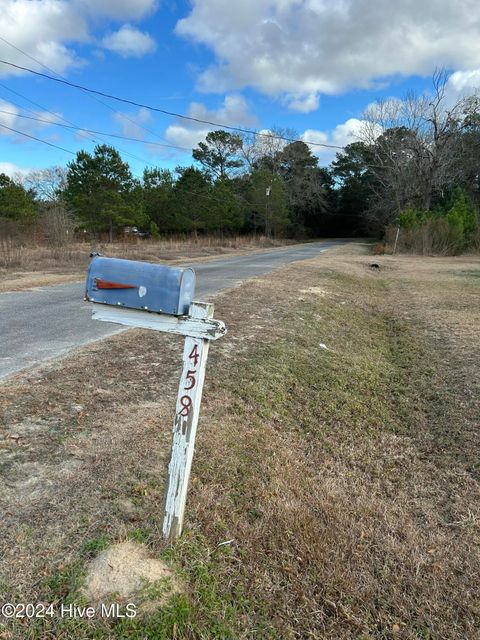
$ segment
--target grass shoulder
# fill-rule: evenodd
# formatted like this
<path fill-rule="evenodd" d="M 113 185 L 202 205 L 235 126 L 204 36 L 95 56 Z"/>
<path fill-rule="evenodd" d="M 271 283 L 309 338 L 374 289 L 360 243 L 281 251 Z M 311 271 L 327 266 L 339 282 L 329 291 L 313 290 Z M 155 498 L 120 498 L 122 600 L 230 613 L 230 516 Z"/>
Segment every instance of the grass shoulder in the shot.
<path fill-rule="evenodd" d="M 168 426 L 175 389 L 164 383 L 165 407 L 157 401 L 158 385 L 176 371 L 162 342 L 163 366 L 154 383 L 146 361 L 158 361 L 158 340 L 144 339 L 141 358 L 134 335 L 111 338 L 108 361 L 99 345 L 77 364 L 83 375 L 100 380 L 122 361 L 132 363 L 115 376 L 115 388 L 126 392 L 122 403 L 102 391 L 103 423 L 93 422 L 88 397 L 77 400 L 84 406 L 84 443 L 99 430 L 109 440 L 109 456 L 117 456 L 123 465 L 107 467 L 95 480 L 107 505 L 99 518 L 94 488 L 91 502 L 83 505 L 84 517 L 101 521 L 87 540 L 82 538 L 75 512 L 65 515 L 77 551 L 63 564 L 61 547 L 38 596 L 77 601 L 89 561 L 123 539 L 145 546 L 151 556 L 166 561 L 184 588 L 155 610 L 145 611 L 133 620 L 73 620 L 30 629 L 30 637 L 199 639 L 356 638 L 475 638 L 480 617 L 475 592 L 480 560 L 477 545 L 478 458 L 477 343 L 472 338 L 478 329 L 479 287 L 469 273 L 478 266 L 455 259 L 432 263 L 420 259 L 381 257 L 379 273 L 370 271 L 366 254 L 347 247 L 308 263 L 292 265 L 217 297 L 216 308 L 229 327 L 228 335 L 212 348 L 188 503 L 185 534 L 169 548 L 160 539 L 162 486 L 156 468 L 149 474 L 148 459 L 163 454 L 158 444 L 160 416 Z M 58 405 L 70 401 L 71 389 L 58 385 L 59 370 L 37 386 L 32 402 L 38 406 L 41 394 L 54 386 Z M 141 598 L 154 600 L 165 590 L 162 582 L 144 588 Z M 119 516 L 113 508 L 120 495 L 128 494 L 131 504 Z M 106 415 L 116 415 L 114 431 L 106 431 Z M 125 425 L 126 437 L 117 444 L 119 424 Z M 133 432 L 142 446 L 134 449 Z M 139 421 L 136 407 L 145 407 Z M 20 389 L 11 389 L 12 400 Z"/>

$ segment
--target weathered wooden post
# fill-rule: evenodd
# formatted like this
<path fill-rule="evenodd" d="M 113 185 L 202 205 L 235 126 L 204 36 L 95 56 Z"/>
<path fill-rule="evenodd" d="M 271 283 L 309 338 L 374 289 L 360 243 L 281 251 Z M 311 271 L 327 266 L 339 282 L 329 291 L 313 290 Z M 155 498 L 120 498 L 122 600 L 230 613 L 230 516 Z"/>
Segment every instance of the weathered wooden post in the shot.
<path fill-rule="evenodd" d="M 188 335 L 185 340 L 183 356 L 183 368 L 180 381 L 176 407 L 176 413 L 173 425 L 173 433 L 171 455 L 168 470 L 168 477 L 164 508 L 163 533 L 166 538 L 175 538 L 181 534 L 189 479 L 193 457 L 204 380 L 209 347 L 209 341 L 203 338 L 195 338 Z M 201 303 L 192 303 L 190 317 L 199 318 L 213 318 L 213 305 Z"/>
<path fill-rule="evenodd" d="M 397 226 L 396 234 L 394 244 L 393 250 L 393 254 L 397 253 L 396 252 L 397 246 L 400 230 L 400 226 Z"/>
<path fill-rule="evenodd" d="M 181 375 L 173 427 L 172 444 L 165 497 L 162 532 L 166 539 L 173 539 L 181 535 L 189 479 L 192 463 L 210 340 L 221 338 L 227 332 L 224 323 L 213 319 L 214 306 L 210 304 L 192 301 L 195 281 L 195 275 L 192 269 L 181 269 L 141 262 L 94 256 L 88 271 L 85 300 L 95 303 L 92 313 L 94 319 L 128 326 L 184 335 L 183 367 Z"/>

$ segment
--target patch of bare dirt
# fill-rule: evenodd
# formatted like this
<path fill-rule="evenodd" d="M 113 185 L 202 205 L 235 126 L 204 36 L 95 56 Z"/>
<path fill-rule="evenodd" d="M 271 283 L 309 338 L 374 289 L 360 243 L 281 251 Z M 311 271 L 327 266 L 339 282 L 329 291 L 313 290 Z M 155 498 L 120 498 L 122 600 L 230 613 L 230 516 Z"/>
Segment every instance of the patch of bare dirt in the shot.
<path fill-rule="evenodd" d="M 82 591 L 90 603 L 106 602 L 110 596 L 118 594 L 122 599 L 132 598 L 149 588 L 156 587 L 154 596 L 149 604 L 158 607 L 167 602 L 171 595 L 182 591 L 178 580 L 172 571 L 163 561 L 150 557 L 146 548 L 138 543 L 127 541 L 113 546 L 101 552 L 88 564 L 87 573 Z"/>

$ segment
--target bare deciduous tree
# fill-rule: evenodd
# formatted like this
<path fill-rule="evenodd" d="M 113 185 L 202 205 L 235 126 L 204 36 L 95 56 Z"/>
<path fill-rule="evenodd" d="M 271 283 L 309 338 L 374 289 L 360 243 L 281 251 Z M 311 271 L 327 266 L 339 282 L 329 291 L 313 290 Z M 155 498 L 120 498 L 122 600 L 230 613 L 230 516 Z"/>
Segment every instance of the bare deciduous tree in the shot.
<path fill-rule="evenodd" d="M 40 215 L 41 223 L 46 240 L 50 247 L 56 250 L 64 248 L 72 241 L 75 225 L 74 217 L 68 210 L 63 199 L 63 191 L 66 186 L 66 168 L 58 166 L 54 166 L 44 169 L 34 170 L 25 175 L 22 180 L 24 187 L 34 193 Z"/>
<path fill-rule="evenodd" d="M 370 214 L 380 225 L 390 224 L 405 207 L 410 206 L 428 211 L 436 197 L 443 194 L 443 190 L 462 181 L 468 165 L 465 161 L 465 139 L 463 135 L 479 110 L 479 101 L 471 97 L 452 100 L 447 90 L 448 76 L 445 70 L 435 72 L 432 80 L 433 90 L 431 95 L 408 94 L 404 100 L 392 99 L 380 101 L 369 107 L 364 115 L 365 124 L 359 138 L 371 148 L 373 159 L 371 169 L 376 179 L 375 194 Z"/>
<path fill-rule="evenodd" d="M 55 166 L 43 169 L 34 170 L 25 175 L 22 181 L 25 188 L 33 191 L 37 200 L 42 201 L 55 202 L 61 199 L 61 195 L 66 185 L 66 168 L 58 166 Z"/>
<path fill-rule="evenodd" d="M 297 139 L 297 134 L 294 130 L 281 128 L 273 126 L 271 129 L 257 133 L 247 134 L 242 134 L 242 141 L 241 154 L 247 166 L 250 170 L 255 169 L 267 169 L 274 174 L 278 173 L 280 162 L 280 155 L 289 142 L 283 138 Z"/>

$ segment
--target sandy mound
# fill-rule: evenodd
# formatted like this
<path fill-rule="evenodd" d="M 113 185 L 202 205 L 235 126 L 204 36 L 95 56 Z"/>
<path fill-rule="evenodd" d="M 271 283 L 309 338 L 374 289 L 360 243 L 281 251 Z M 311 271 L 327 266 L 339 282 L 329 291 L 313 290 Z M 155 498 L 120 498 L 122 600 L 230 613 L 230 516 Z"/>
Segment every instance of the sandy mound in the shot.
<path fill-rule="evenodd" d="M 145 548 L 141 545 L 131 542 L 125 542 L 116 545 L 102 552 L 90 562 L 84 588 L 84 592 L 90 602 L 101 601 L 111 594 L 117 594 L 122 598 L 127 598 L 145 589 L 149 584 L 162 582 L 161 596 L 157 589 L 155 601 L 160 604 L 168 599 L 170 595 L 181 590 L 173 572 L 160 560 L 150 558 Z"/>

